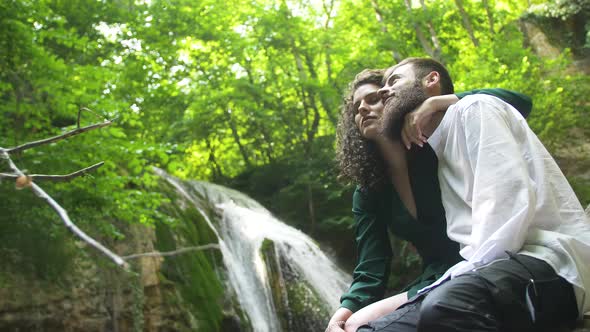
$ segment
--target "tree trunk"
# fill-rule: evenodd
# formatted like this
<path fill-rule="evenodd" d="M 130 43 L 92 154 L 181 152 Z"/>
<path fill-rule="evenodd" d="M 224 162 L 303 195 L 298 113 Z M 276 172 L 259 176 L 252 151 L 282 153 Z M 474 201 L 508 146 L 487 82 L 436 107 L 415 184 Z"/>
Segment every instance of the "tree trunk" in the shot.
<path fill-rule="evenodd" d="M 311 151 L 311 147 L 319 124 L 319 114 L 313 93 L 308 90 L 305 85 L 308 80 L 307 74 L 305 70 L 299 49 L 296 44 L 294 38 L 290 35 L 292 50 L 294 57 L 301 84 L 301 97 L 305 112 L 306 128 L 306 133 L 307 139 L 305 147 L 305 151 Z M 310 120 L 309 122 L 310 107 L 313 111 L 313 119 L 310 126 Z M 313 75 L 316 72 L 312 72 Z M 316 81 L 317 77 L 315 77 Z"/>
<path fill-rule="evenodd" d="M 326 73 L 329 86 L 338 94 L 341 92 L 333 77 L 332 63 L 331 56 L 331 42 L 327 42 L 324 44 L 325 54 L 325 59 L 324 64 L 326 67 Z M 326 14 L 326 20 L 324 24 L 324 29 L 327 37 L 330 26 L 330 22 L 332 18 L 333 9 L 334 5 L 334 0 L 329 0 L 329 6 L 326 6 L 326 2 L 324 0 L 324 10 Z M 333 109 L 328 108 L 324 107 L 328 116 L 328 117 L 333 124 L 335 129 L 337 125 L 337 118 L 332 115 Z M 323 102 L 325 97 L 322 97 Z M 328 103 L 329 105 L 334 103 Z"/>
<path fill-rule="evenodd" d="M 239 149 L 245 163 L 249 168 L 251 165 L 248 154 L 245 148 L 241 142 L 241 140 L 236 126 L 232 116 L 231 115 L 231 109 L 227 108 L 229 109 L 225 112 L 232 134 L 232 135 Z"/>
<path fill-rule="evenodd" d="M 334 89 L 338 90 L 338 89 L 332 77 L 332 66 L 330 50 L 331 50 L 331 46 L 329 42 L 324 44 L 325 54 L 325 62 L 327 73 L 327 79 L 330 84 Z M 334 5 L 334 0 L 329 0 L 327 5 L 326 1 L 323 1 L 323 8 L 326 15 L 326 20 L 324 24 L 324 32 L 327 34 L 330 28 L 330 22 L 332 18 L 332 14 Z"/>
<path fill-rule="evenodd" d="M 292 51 L 299 76 L 300 82 L 300 90 L 299 94 L 303 104 L 305 113 L 306 129 L 306 140 L 304 148 L 308 164 L 312 159 L 312 150 L 313 142 L 319 126 L 320 115 L 315 101 L 314 92 L 306 86 L 308 79 L 302 60 L 300 51 L 295 41 L 295 38 L 290 33 L 289 38 Z M 315 211 L 313 199 L 313 190 L 310 182 L 307 183 L 308 209 L 310 220 L 310 234 L 314 233 L 316 224 L 315 215 Z M 309 55 L 304 54 L 307 66 L 313 78 L 317 81 L 317 75 L 314 68 L 312 59 Z M 285 12 L 287 23 L 289 20 L 290 12 L 285 1 L 283 0 L 282 5 L 286 9 Z M 310 110 L 313 110 L 313 119 L 310 124 L 309 120 Z"/>
<path fill-rule="evenodd" d="M 332 67 L 332 63 L 331 59 L 330 50 L 331 50 L 330 45 L 325 45 L 326 52 L 325 55 L 325 64 L 327 72 L 327 78 L 330 85 L 335 91 L 339 91 L 339 89 L 334 79 L 333 80 Z"/>
<path fill-rule="evenodd" d="M 494 26 L 493 11 L 490 7 L 490 4 L 488 0 L 483 0 L 483 4 L 486 11 L 489 27 L 491 37 L 492 36 L 495 34 Z"/>
<path fill-rule="evenodd" d="M 252 117 L 251 120 L 256 130 L 259 130 L 263 137 L 264 143 L 266 143 L 266 148 L 265 146 L 264 151 L 268 159 L 268 162 L 272 162 L 274 160 L 273 155 L 273 150 L 269 140 L 270 136 L 271 137 L 263 124 L 257 121 L 255 117 Z M 249 82 L 253 87 L 257 86 L 257 85 L 252 74 L 250 61 L 246 61 L 247 65 L 245 67 Z M 254 95 L 255 101 L 256 99 L 256 104 L 259 110 L 263 110 L 267 108 L 266 102 L 264 100 L 261 104 L 259 97 L 258 99 L 256 95 Z"/>
<path fill-rule="evenodd" d="M 310 235 L 314 235 L 316 226 L 316 221 L 314 205 L 313 193 L 313 189 L 310 182 L 307 184 L 308 202 L 308 208 L 310 219 L 310 229 L 309 233 Z"/>
<path fill-rule="evenodd" d="M 405 5 L 410 18 L 412 21 L 416 34 L 416 35 L 424 50 L 427 54 L 433 58 L 437 59 L 437 57 L 435 57 L 435 53 L 433 49 L 430 45 L 426 37 L 419 24 L 414 18 L 412 11 L 412 5 L 411 0 L 404 0 Z"/>
<path fill-rule="evenodd" d="M 25 87 L 24 88 L 25 84 L 16 73 L 11 71 L 12 76 L 11 81 L 15 98 L 15 111 L 13 119 L 13 135 L 14 145 L 18 145 L 23 137 L 25 132 L 24 128 L 25 122 L 25 118 L 22 116 L 21 105 L 24 101 L 25 97 L 24 91 Z"/>
<path fill-rule="evenodd" d="M 479 47 L 479 42 L 477 38 L 475 37 L 473 28 L 470 21 L 469 17 L 464 8 L 462 0 L 455 0 L 456 5 L 461 15 L 464 27 L 467 31 L 471 40 L 474 45 L 474 46 Z"/>
<path fill-rule="evenodd" d="M 271 136 L 266 129 L 266 127 L 260 122 L 252 119 L 253 123 L 253 128 L 261 134 L 262 138 L 262 142 L 259 141 L 259 148 L 263 151 L 267 158 L 267 162 L 272 163 L 274 160 L 274 156 L 273 158 L 274 151 L 272 147 L 271 140 L 268 140 Z M 257 140 L 259 139 L 257 135 Z"/>
<path fill-rule="evenodd" d="M 434 45 L 434 58 L 440 60 L 442 51 L 441 48 L 434 26 L 431 19 L 429 17 L 426 22 L 431 36 L 431 40 L 433 45 Z M 426 6 L 424 0 L 420 0 L 421 5 L 424 13 L 426 15 L 428 15 L 427 7 Z"/>
<path fill-rule="evenodd" d="M 320 89 L 318 92 L 321 105 L 334 128 L 336 127 L 337 121 L 336 117 L 331 113 L 331 105 L 327 99 L 324 92 Z M 309 89 L 308 93 L 311 99 L 311 104 L 314 111 L 314 118 L 312 130 L 316 133 L 319 124 L 320 116 L 319 111 L 316 105 L 315 98 L 315 93 L 313 90 Z M 305 54 L 306 64 L 310 73 L 311 79 L 316 82 L 319 82 L 319 79 L 313 63 L 313 58 L 306 52 Z"/>
<path fill-rule="evenodd" d="M 207 148 L 209 151 L 209 161 L 213 166 L 214 179 L 215 178 L 219 178 L 223 176 L 223 174 L 215 156 L 215 149 L 211 144 L 210 140 L 207 137 L 205 140 Z"/>
<path fill-rule="evenodd" d="M 384 21 L 383 20 L 383 16 L 377 2 L 377 0 L 371 0 L 371 4 L 375 12 L 376 18 L 381 27 L 381 31 L 386 35 L 390 34 L 389 33 L 386 25 Z M 396 49 L 392 47 L 392 56 L 395 62 L 399 62 L 403 59 L 401 55 Z"/>

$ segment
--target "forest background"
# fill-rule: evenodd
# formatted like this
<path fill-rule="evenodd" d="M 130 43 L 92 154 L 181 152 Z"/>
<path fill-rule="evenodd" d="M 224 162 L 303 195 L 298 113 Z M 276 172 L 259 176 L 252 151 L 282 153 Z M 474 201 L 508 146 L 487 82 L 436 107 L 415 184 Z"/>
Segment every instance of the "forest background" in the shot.
<path fill-rule="evenodd" d="M 338 182 L 335 164 L 335 130 L 344 92 L 356 73 L 365 68 L 384 68 L 407 56 L 433 56 L 448 65 L 458 91 L 493 86 L 515 90 L 531 96 L 535 104 L 528 122 L 561 165 L 585 207 L 590 203 L 590 140 L 588 58 L 590 54 L 589 9 L 588 0 L 426 0 L 354 1 L 348 0 L 280 1 L 152 0 L 102 1 L 90 0 L 50 1 L 0 0 L 0 147 L 6 148 L 75 129 L 78 110 L 84 106 L 97 114 L 82 112 L 82 125 L 112 119 L 112 126 L 12 156 L 16 164 L 32 173 L 68 173 L 104 159 L 105 164 L 91 175 L 68 183 L 46 183 L 44 188 L 70 212 L 70 217 L 91 235 L 110 241 L 125 241 L 122 228 L 130 224 L 173 224 L 177 221 L 158 209 L 169 200 L 159 192 L 153 165 L 181 178 L 205 180 L 232 187 L 251 195 L 287 223 L 332 246 L 348 269 L 353 261 L 351 202 L 352 185 Z M 71 237 L 52 210 L 27 190 L 15 191 L 13 181 L 5 179 L 0 183 L 0 253 L 9 261 L 42 278 L 58 277 L 65 270 L 55 257 L 64 252 L 62 239 Z M 529 35 L 531 24 L 547 38 L 546 47 L 534 47 Z M 1 172 L 9 170 L 3 160 Z"/>

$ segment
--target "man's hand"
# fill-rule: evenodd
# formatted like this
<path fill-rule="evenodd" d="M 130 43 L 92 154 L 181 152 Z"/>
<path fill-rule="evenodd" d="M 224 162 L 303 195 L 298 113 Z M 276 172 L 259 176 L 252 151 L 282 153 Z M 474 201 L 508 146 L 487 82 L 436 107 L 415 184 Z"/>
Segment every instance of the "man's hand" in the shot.
<path fill-rule="evenodd" d="M 408 151 L 411 147 L 412 143 L 422 147 L 424 143 L 426 143 L 428 138 L 422 133 L 425 127 L 430 121 L 435 113 L 439 111 L 446 111 L 448 107 L 454 104 L 459 100 L 457 96 L 453 95 L 443 95 L 439 96 L 434 96 L 427 99 L 417 108 L 405 116 L 404 123 L 401 134 L 402 142 Z"/>

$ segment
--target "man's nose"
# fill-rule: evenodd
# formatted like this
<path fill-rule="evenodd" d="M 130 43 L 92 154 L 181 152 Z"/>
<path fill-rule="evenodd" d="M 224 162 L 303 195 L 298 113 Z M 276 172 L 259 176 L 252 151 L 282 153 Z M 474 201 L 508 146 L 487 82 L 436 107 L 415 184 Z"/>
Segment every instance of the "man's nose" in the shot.
<path fill-rule="evenodd" d="M 378 93 L 381 99 L 385 99 L 389 93 L 390 90 L 389 87 L 385 86 L 378 90 Z"/>

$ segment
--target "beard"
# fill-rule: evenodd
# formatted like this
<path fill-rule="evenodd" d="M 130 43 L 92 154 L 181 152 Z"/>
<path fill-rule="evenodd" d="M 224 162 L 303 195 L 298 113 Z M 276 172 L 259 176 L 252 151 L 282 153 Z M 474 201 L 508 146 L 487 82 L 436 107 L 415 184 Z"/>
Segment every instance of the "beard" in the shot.
<path fill-rule="evenodd" d="M 416 80 L 413 84 L 403 88 L 395 92 L 395 95 L 388 99 L 387 100 L 384 106 L 382 126 L 382 133 L 387 137 L 394 140 L 401 140 L 401 132 L 406 114 L 410 113 L 423 103 L 428 97 L 424 88 L 419 80 Z"/>

